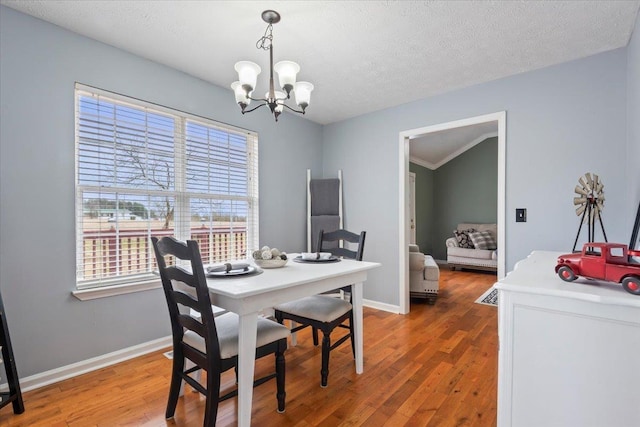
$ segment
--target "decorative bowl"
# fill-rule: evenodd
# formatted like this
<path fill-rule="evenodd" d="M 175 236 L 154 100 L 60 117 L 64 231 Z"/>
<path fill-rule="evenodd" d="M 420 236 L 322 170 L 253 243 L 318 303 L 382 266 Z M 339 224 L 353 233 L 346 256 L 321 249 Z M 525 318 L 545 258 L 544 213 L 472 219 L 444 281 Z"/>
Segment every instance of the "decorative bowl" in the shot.
<path fill-rule="evenodd" d="M 286 253 L 280 251 L 276 248 L 271 248 L 268 246 L 264 246 L 260 249 L 256 250 L 252 252 L 252 257 L 255 263 L 258 267 L 265 268 L 276 268 L 283 267 L 287 263 L 288 259 Z"/>
<path fill-rule="evenodd" d="M 274 259 L 270 259 L 266 260 L 262 259 L 254 259 L 255 264 L 260 267 L 265 269 L 282 267 L 287 264 L 288 260 L 289 259 L 284 259 L 276 258 Z"/>

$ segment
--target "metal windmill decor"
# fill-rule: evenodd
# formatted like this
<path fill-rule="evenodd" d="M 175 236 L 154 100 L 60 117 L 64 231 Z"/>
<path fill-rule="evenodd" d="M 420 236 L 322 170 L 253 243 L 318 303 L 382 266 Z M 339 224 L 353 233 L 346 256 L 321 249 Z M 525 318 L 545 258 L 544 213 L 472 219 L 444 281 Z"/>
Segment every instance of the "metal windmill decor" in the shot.
<path fill-rule="evenodd" d="M 602 213 L 605 199 L 603 190 L 604 186 L 602 182 L 596 174 L 587 173 L 578 179 L 580 185 L 576 185 L 575 190 L 577 197 L 574 197 L 573 202 L 576 207 L 576 215 L 581 217 L 580 223 L 572 251 L 575 252 L 576 247 L 583 223 L 587 223 L 588 237 L 587 243 L 595 241 L 595 227 L 596 219 L 599 223 L 605 242 L 608 242 L 602 219 Z"/>

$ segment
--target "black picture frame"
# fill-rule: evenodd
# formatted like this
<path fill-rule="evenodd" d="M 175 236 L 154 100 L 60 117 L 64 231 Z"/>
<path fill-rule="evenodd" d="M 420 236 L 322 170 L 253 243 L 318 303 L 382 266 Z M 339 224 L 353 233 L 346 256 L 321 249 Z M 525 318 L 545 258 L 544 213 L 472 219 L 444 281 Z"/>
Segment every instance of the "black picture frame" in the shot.
<path fill-rule="evenodd" d="M 629 249 L 634 250 L 640 250 L 640 203 L 639 203 L 634 224 L 629 246 Z"/>

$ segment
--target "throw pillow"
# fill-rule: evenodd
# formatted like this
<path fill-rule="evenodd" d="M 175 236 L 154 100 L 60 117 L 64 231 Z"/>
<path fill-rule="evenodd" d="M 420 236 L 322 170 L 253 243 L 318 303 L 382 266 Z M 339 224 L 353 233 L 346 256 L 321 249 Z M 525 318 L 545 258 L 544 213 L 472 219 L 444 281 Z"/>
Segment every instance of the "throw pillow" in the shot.
<path fill-rule="evenodd" d="M 479 231 L 475 232 L 469 233 L 469 237 L 473 244 L 476 249 L 494 250 L 497 249 L 497 245 L 493 237 L 490 232 L 486 231 Z"/>
<path fill-rule="evenodd" d="M 472 229 L 460 230 L 454 230 L 453 232 L 456 239 L 460 248 L 467 248 L 472 249 L 475 247 L 469 237 L 469 233 L 475 232 L 475 229 L 471 228 Z"/>

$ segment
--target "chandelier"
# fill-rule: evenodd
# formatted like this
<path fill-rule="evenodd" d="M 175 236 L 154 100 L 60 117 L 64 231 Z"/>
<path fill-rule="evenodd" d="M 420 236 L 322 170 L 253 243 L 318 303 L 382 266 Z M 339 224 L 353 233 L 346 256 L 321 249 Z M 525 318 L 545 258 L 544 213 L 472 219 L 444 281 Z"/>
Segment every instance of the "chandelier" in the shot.
<path fill-rule="evenodd" d="M 268 105 L 276 121 L 285 107 L 293 112 L 304 114 L 309 104 L 311 92 L 315 87 L 309 82 L 296 82 L 296 75 L 301 70 L 297 63 L 290 61 L 283 61 L 273 64 L 273 25 L 279 22 L 281 18 L 278 12 L 271 10 L 267 10 L 262 13 L 262 19 L 268 23 L 265 33 L 256 43 L 257 48 L 269 51 L 270 63 L 269 91 L 265 94 L 265 98 L 254 98 L 252 94 L 256 86 L 258 75 L 261 71 L 261 67 L 252 61 L 240 61 L 236 63 L 234 68 L 238 73 L 239 80 L 232 83 L 231 87 L 234 91 L 236 101 L 239 105 L 243 114 L 253 111 L 263 106 Z M 295 95 L 295 100 L 299 109 L 293 109 L 284 102 L 289 99 L 292 91 Z M 274 71 L 278 74 L 279 84 L 283 91 L 276 91 L 274 84 Z M 252 100 L 261 103 L 254 108 L 246 110 Z"/>

